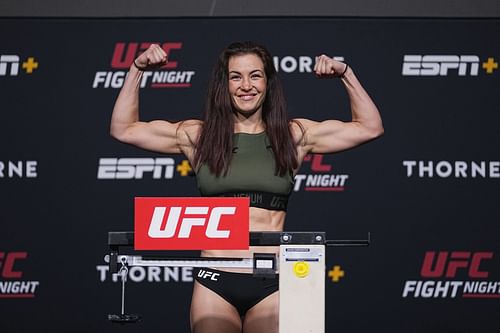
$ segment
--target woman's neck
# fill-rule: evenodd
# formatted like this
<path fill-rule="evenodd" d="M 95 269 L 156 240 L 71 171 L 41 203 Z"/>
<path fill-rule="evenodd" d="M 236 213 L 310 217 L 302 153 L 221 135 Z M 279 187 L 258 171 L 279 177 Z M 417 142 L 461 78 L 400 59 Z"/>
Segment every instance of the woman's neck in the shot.
<path fill-rule="evenodd" d="M 235 117 L 234 128 L 234 132 L 239 133 L 237 132 L 249 133 L 253 134 L 254 133 L 260 133 L 265 131 L 265 124 L 261 117 L 254 117 L 256 118 L 251 117 L 249 118 Z"/>

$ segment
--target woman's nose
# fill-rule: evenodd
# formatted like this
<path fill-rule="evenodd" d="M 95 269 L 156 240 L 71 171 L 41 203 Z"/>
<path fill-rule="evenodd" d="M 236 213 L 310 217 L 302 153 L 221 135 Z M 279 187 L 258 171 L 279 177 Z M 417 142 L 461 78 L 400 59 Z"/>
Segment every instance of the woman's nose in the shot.
<path fill-rule="evenodd" d="M 242 81 L 241 88 L 246 90 L 251 89 L 251 86 L 252 88 L 251 82 L 249 78 L 243 78 Z"/>

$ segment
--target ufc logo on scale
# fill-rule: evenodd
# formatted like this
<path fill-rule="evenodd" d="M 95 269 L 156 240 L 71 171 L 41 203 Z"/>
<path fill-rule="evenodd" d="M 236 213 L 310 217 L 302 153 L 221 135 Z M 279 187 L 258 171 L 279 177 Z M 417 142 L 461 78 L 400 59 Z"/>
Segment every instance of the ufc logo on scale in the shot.
<path fill-rule="evenodd" d="M 226 249 L 248 249 L 249 243 L 249 198 L 148 198 L 135 198 L 135 250 L 181 250 Z"/>

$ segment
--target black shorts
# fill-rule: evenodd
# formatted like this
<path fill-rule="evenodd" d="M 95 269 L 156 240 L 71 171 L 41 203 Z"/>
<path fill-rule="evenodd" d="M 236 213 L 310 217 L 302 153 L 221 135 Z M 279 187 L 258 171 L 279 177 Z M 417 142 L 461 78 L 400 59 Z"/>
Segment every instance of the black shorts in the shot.
<path fill-rule="evenodd" d="M 248 310 L 265 298 L 275 292 L 279 290 L 279 283 L 278 274 L 275 278 L 269 277 L 255 277 L 251 274 L 243 273 L 226 272 L 207 268 L 193 268 L 193 277 L 202 285 L 213 291 L 235 307 L 242 318 Z"/>

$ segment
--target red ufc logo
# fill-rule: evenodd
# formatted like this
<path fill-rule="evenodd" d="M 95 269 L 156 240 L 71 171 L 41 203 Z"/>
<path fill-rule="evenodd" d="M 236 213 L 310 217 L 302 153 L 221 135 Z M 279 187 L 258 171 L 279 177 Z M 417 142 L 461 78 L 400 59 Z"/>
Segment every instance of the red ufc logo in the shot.
<path fill-rule="evenodd" d="M 149 198 L 137 197 L 135 201 L 135 230 L 134 245 L 136 250 L 197 250 L 220 249 L 249 249 L 249 198 L 245 197 L 231 198 Z"/>
<path fill-rule="evenodd" d="M 14 271 L 14 266 L 16 261 L 18 260 L 27 258 L 27 252 L 9 252 L 11 253 L 0 252 L 0 260 L 1 276 L 4 278 L 22 278 L 22 271 Z"/>
<path fill-rule="evenodd" d="M 331 171 L 332 166 L 327 164 L 322 164 L 323 155 L 319 154 L 313 154 L 311 155 L 309 154 L 305 156 L 304 161 L 311 162 L 311 170 L 315 172 L 327 172 Z"/>
<path fill-rule="evenodd" d="M 493 252 L 466 252 L 454 251 L 450 253 L 445 251 L 440 251 L 436 259 L 436 252 L 432 251 L 428 251 L 425 255 L 421 271 L 421 277 L 427 277 L 436 278 L 444 276 L 448 278 L 453 278 L 456 276 L 459 269 L 468 270 L 468 276 L 471 278 L 488 278 L 489 273 L 485 271 L 480 271 L 479 268 L 482 260 L 491 259 L 493 256 Z"/>
<path fill-rule="evenodd" d="M 111 63 L 111 67 L 115 69 L 128 69 L 132 63 L 134 59 L 147 49 L 150 45 L 155 44 L 160 44 L 162 48 L 167 54 L 168 59 L 168 63 L 161 68 L 170 69 L 177 68 L 177 62 L 172 60 L 170 56 L 172 50 L 178 49 L 182 49 L 182 43 L 178 42 L 164 43 L 163 44 L 150 42 L 136 43 L 125 43 L 121 42 L 115 44 L 115 48 L 113 54 Z"/>

